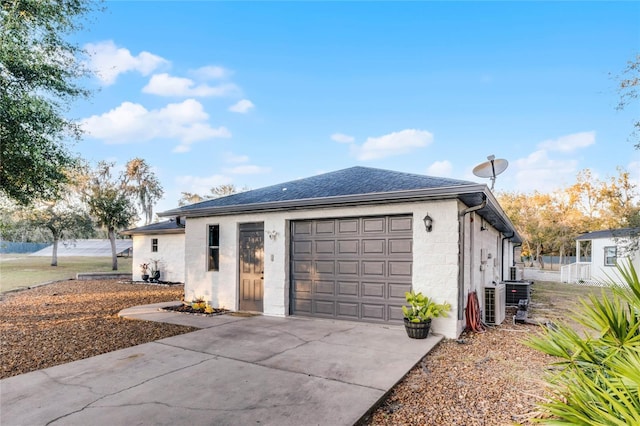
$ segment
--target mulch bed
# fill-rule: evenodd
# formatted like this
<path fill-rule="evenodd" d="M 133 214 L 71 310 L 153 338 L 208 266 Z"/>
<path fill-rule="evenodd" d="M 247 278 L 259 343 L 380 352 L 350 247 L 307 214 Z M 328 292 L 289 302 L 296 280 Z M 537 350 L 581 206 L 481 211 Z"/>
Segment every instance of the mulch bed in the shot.
<path fill-rule="evenodd" d="M 207 316 L 214 316 L 221 315 L 225 314 L 229 312 L 228 310 L 224 309 L 213 308 L 213 312 L 209 313 L 205 312 L 204 309 L 194 309 L 191 305 L 182 303 L 181 305 L 164 307 L 163 309 L 165 310 L 198 315 Z"/>
<path fill-rule="evenodd" d="M 5 378 L 29 372 L 184 333 L 198 330 L 193 327 L 120 318 L 117 314 L 120 310 L 134 306 L 181 300 L 184 290 L 182 285 L 167 285 L 121 282 L 114 280 L 97 280 L 85 281 L 67 280 L 21 291 L 0 294 L 0 378 Z"/>

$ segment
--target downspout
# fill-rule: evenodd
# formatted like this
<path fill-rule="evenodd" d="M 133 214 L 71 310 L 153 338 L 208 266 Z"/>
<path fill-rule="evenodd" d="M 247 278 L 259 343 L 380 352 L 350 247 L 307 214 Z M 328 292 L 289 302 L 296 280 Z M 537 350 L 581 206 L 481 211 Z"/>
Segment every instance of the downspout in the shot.
<path fill-rule="evenodd" d="M 504 241 L 507 239 L 511 239 L 515 234 L 514 230 L 509 235 L 505 235 L 502 239 L 501 245 L 502 253 L 501 274 L 501 281 L 504 281 L 504 262 L 505 258 Z M 513 259 L 513 255 L 512 253 L 512 257 Z"/>
<path fill-rule="evenodd" d="M 458 320 L 464 320 L 464 296 L 463 292 L 464 290 L 465 246 L 465 233 L 464 218 L 467 214 L 481 209 L 485 207 L 487 203 L 487 199 L 486 194 L 482 193 L 483 199 L 481 204 L 462 210 L 459 214 L 460 256 L 460 264 L 458 278 Z"/>

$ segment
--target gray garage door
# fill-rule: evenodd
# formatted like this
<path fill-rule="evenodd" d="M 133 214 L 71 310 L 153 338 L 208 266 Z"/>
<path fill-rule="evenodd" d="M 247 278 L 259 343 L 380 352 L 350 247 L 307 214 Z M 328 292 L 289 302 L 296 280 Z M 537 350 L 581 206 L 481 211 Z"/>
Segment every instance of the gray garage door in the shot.
<path fill-rule="evenodd" d="M 367 217 L 307 220 L 291 222 L 291 314 L 298 315 L 376 322 L 402 322 L 401 307 L 404 301 L 404 293 L 411 290 L 412 274 L 412 216 Z"/>

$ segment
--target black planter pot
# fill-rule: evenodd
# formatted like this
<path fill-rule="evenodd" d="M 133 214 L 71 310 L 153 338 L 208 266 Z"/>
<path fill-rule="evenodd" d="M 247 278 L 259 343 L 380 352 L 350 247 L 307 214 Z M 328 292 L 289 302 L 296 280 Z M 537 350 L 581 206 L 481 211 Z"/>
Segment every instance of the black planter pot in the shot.
<path fill-rule="evenodd" d="M 407 334 L 410 338 L 423 339 L 427 338 L 430 330 L 431 323 L 431 319 L 421 322 L 417 323 L 411 322 L 406 318 L 404 318 L 404 323 Z"/>
<path fill-rule="evenodd" d="M 142 278 L 143 281 L 147 282 L 149 279 L 149 275 L 147 274 L 142 274 L 141 278 Z"/>
<path fill-rule="evenodd" d="M 160 271 L 154 271 L 152 276 L 150 278 L 151 282 L 155 283 L 159 282 L 160 275 Z"/>

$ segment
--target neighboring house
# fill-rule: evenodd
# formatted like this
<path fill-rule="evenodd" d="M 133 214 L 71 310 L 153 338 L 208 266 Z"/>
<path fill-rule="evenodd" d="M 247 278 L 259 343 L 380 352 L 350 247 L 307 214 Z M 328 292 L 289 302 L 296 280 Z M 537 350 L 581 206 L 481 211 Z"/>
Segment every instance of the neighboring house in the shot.
<path fill-rule="evenodd" d="M 158 262 L 158 267 L 161 272 L 160 281 L 185 283 L 185 228 L 180 222 L 173 219 L 166 221 L 152 224 L 124 231 L 120 234 L 131 236 L 133 241 L 133 256 L 132 271 L 133 279 L 141 280 L 140 264 Z"/>
<path fill-rule="evenodd" d="M 112 257 L 112 251 L 110 239 L 78 239 L 76 240 L 66 240 L 58 242 L 57 255 L 59 257 Z M 130 256 L 132 248 L 132 241 L 127 239 L 116 239 L 116 254 L 119 256 Z M 53 244 L 40 250 L 30 254 L 30 256 L 36 256 L 51 257 L 53 253 Z"/>
<path fill-rule="evenodd" d="M 595 231 L 582 234 L 576 238 L 576 262 L 562 267 L 561 272 L 561 281 L 594 284 L 608 281 L 616 276 L 616 263 L 622 259 L 630 259 L 637 271 L 640 271 L 640 251 L 629 253 L 627 248 L 631 238 L 640 238 L 640 228 L 622 228 L 620 229 Z"/>
<path fill-rule="evenodd" d="M 185 223 L 184 254 L 165 258 L 167 263 L 184 259 L 185 300 L 203 297 L 214 306 L 237 310 L 255 311 L 274 316 L 300 315 L 324 318 L 401 324 L 405 292 L 412 289 L 453 305 L 449 317 L 434 319 L 433 331 L 455 338 L 466 328 L 464 311 L 469 292 L 477 290 L 481 305 L 483 287 L 509 276 L 509 267 L 513 265 L 513 247 L 522 241 L 486 184 L 361 167 L 346 169 L 205 201 L 160 213 L 161 217 L 171 217 Z M 144 234 L 138 228 L 129 232 L 135 238 L 145 234 L 144 250 L 151 246 L 152 230 Z M 135 263 L 141 262 L 139 246 L 136 241 L 134 249 Z"/>

